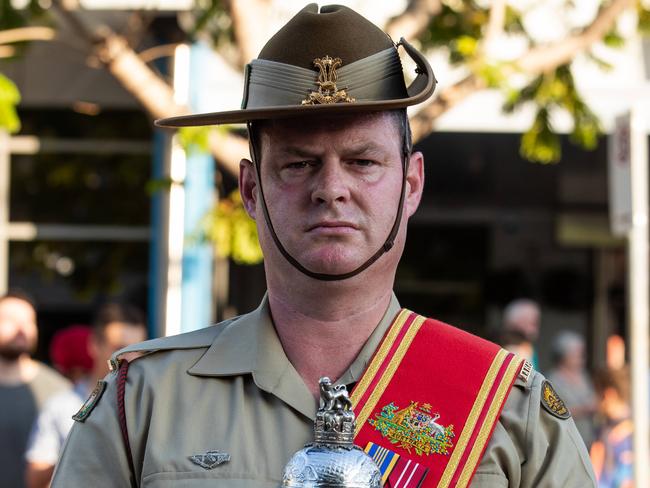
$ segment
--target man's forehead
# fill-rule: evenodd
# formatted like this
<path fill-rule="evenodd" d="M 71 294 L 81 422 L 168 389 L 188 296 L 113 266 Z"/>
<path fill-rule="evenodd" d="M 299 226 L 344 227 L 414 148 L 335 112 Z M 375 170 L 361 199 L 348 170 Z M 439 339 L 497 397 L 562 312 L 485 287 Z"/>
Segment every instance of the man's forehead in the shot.
<path fill-rule="evenodd" d="M 348 148 L 358 152 L 369 151 L 391 150 L 398 147 L 401 141 L 399 128 L 396 115 L 392 112 L 372 112 L 368 113 L 340 116 L 316 117 L 304 117 L 264 121 L 258 127 L 259 133 L 267 146 L 269 144 L 276 150 L 284 151 L 291 150 L 295 152 L 301 148 L 307 148 L 313 145 L 320 146 L 325 138 L 328 143 L 344 144 Z M 386 137 L 387 133 L 394 134 L 394 138 Z"/>
<path fill-rule="evenodd" d="M 325 116 L 307 116 L 283 118 L 262 121 L 258 122 L 260 128 L 273 131 L 290 130 L 296 130 L 303 131 L 307 130 L 332 129 L 343 129 L 365 125 L 372 125 L 396 118 L 392 112 L 382 111 L 380 112 L 366 112 L 351 114 L 336 114 Z"/>
<path fill-rule="evenodd" d="M 9 312 L 20 313 L 35 317 L 35 311 L 32 305 L 28 302 L 20 298 L 14 297 L 4 297 L 0 302 L 0 311 Z"/>

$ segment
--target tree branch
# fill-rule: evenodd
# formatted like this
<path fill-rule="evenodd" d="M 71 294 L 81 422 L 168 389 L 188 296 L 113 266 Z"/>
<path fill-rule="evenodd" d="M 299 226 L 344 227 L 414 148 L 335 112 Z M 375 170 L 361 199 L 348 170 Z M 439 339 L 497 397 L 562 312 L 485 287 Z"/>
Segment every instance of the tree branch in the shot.
<path fill-rule="evenodd" d="M 157 59 L 164 57 L 170 57 L 174 55 L 175 50 L 179 45 L 177 42 L 172 44 L 167 44 L 155 46 L 139 52 L 138 55 L 143 62 L 148 63 Z"/>
<path fill-rule="evenodd" d="M 579 33 L 568 38 L 545 46 L 539 46 L 531 49 L 517 60 L 515 64 L 521 70 L 528 73 L 539 73 L 552 70 L 571 61 L 575 56 L 603 38 L 614 26 L 616 20 L 624 10 L 632 5 L 632 0 L 612 0 L 609 4 L 601 9 L 595 19 Z"/>
<path fill-rule="evenodd" d="M 442 8 L 442 4 L 440 0 L 409 0 L 408 5 L 402 14 L 391 18 L 387 23 L 384 30 L 389 34 L 392 39 L 398 39 L 402 37 L 408 40 L 416 38 L 422 34 L 428 26 L 433 16 L 438 14 Z"/>
<path fill-rule="evenodd" d="M 24 27 L 20 28 L 10 29 L 0 31 L 0 45 L 19 42 L 34 41 L 47 41 L 52 40 L 56 37 L 56 32 L 54 29 L 47 27 Z"/>
<path fill-rule="evenodd" d="M 517 69 L 531 75 L 537 75 L 544 72 L 553 70 L 571 61 L 575 56 L 603 38 L 613 27 L 616 20 L 626 8 L 632 4 L 631 0 L 612 0 L 607 6 L 601 9 L 594 20 L 577 34 L 561 41 L 544 46 L 535 47 L 526 52 L 517 60 L 513 64 Z M 485 81 L 472 73 L 455 84 L 444 89 L 438 95 L 416 114 L 411 119 L 414 140 L 416 141 L 427 135 L 433 130 L 435 119 L 474 93 L 487 87 Z"/>
<path fill-rule="evenodd" d="M 436 97 L 417 113 L 410 118 L 410 122 L 414 141 L 416 142 L 433 131 L 435 120 L 444 113 L 462 101 L 470 95 L 486 87 L 485 82 L 480 78 L 474 75 L 469 75 L 455 84 L 446 88 Z"/>
<path fill-rule="evenodd" d="M 255 59 L 267 40 L 268 34 L 265 21 L 268 17 L 269 6 L 267 0 L 231 0 L 229 3 L 229 8 L 235 39 L 235 43 L 239 51 L 239 62 L 240 66 L 244 66 L 253 59 Z"/>
<path fill-rule="evenodd" d="M 490 44 L 502 34 L 505 22 L 506 6 L 506 0 L 492 0 L 488 23 L 483 39 L 483 49 L 485 52 L 489 52 Z"/>
<path fill-rule="evenodd" d="M 126 39 L 105 26 L 97 31 L 91 31 L 75 13 L 64 8 L 59 0 L 53 0 L 53 6 L 69 21 L 77 33 L 92 45 L 92 52 L 125 89 L 139 101 L 152 118 L 161 118 L 189 113 L 189 108 L 175 103 L 173 88 L 155 73 L 138 55 L 129 45 Z M 217 138 L 219 144 L 210 144 L 212 154 L 225 171 L 236 177 L 239 173 L 239 159 L 248 153 L 247 140 L 228 132 Z M 234 148 L 239 148 L 240 152 L 236 154 Z"/>
<path fill-rule="evenodd" d="M 15 47 L 9 46 L 1 46 L 0 44 L 0 59 L 13 57 L 15 55 L 16 51 Z"/>

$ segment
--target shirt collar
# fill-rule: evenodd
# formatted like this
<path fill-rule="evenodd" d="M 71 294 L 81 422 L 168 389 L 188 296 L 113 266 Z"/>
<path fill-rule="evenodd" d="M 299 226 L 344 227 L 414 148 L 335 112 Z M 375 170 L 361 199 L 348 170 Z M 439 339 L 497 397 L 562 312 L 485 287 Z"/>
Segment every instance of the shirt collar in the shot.
<path fill-rule="evenodd" d="M 189 374 L 196 376 L 232 376 L 246 374 L 252 374 L 254 381 L 259 388 L 274 395 L 307 417 L 313 419 L 317 408 L 316 401 L 300 376 L 286 356 L 272 322 L 267 295 L 259 307 L 254 311 L 228 323 L 201 358 L 188 370 Z M 358 381 L 388 328 L 400 309 L 397 299 L 393 294 L 386 312 L 357 357 L 337 382 L 339 384 L 349 384 Z"/>

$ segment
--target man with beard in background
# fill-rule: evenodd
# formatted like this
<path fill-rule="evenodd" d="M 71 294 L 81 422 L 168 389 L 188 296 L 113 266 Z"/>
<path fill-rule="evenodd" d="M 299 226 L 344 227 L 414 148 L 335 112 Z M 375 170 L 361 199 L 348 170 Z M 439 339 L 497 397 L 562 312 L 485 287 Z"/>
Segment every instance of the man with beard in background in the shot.
<path fill-rule="evenodd" d="M 65 378 L 47 366 L 31 358 L 37 344 L 37 328 L 35 307 L 31 299 L 25 294 L 18 292 L 10 292 L 0 298 L 0 471 L 2 478 L 2 486 L 9 488 L 21 488 L 25 486 L 24 477 L 25 468 L 24 453 L 27 441 L 32 424 L 44 402 L 52 395 L 71 386 Z"/>

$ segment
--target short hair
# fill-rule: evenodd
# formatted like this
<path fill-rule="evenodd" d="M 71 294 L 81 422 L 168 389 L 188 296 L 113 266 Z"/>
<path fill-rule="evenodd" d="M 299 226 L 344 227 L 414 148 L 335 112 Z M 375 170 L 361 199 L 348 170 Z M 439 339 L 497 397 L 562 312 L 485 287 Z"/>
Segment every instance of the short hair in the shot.
<path fill-rule="evenodd" d="M 597 372 L 594 377 L 594 387 L 597 393 L 601 395 L 609 388 L 613 389 L 624 402 L 629 402 L 630 398 L 630 373 L 628 367 L 624 367 L 619 369 L 604 369 Z"/>
<path fill-rule="evenodd" d="M 399 137 L 402 141 L 402 151 L 405 156 L 410 156 L 413 149 L 412 133 L 406 108 L 402 108 L 379 112 L 369 112 L 375 114 L 386 113 L 392 117 L 398 130 Z M 252 121 L 248 126 L 249 138 L 249 142 L 251 146 L 251 157 L 259 157 L 261 153 L 261 131 L 269 121 L 267 120 L 261 120 L 259 121 Z M 259 161 L 252 161 L 256 164 L 259 164 Z"/>
<path fill-rule="evenodd" d="M 13 288 L 6 293 L 0 297 L 0 303 L 8 299 L 17 299 L 25 302 L 29 304 L 33 309 L 36 313 L 37 306 L 35 301 L 32 295 L 19 288 Z"/>
<path fill-rule="evenodd" d="M 143 313 L 136 307 L 130 304 L 112 303 L 107 303 L 99 308 L 96 314 L 92 325 L 93 335 L 98 339 L 103 339 L 104 332 L 106 328 L 110 323 L 117 322 L 124 323 L 134 327 L 145 327 L 145 322 Z"/>
<path fill-rule="evenodd" d="M 520 298 L 512 301 L 508 303 L 504 309 L 503 316 L 503 322 L 506 327 L 510 324 L 515 323 L 518 319 L 519 313 L 520 315 L 522 309 L 527 308 L 533 308 L 540 312 L 540 308 L 539 304 L 535 301 L 531 299 L 527 298 Z"/>
<path fill-rule="evenodd" d="M 498 335 L 498 342 L 502 347 L 515 345 L 516 346 L 532 342 L 520 331 L 516 330 L 501 330 Z"/>
<path fill-rule="evenodd" d="M 578 333 L 568 330 L 562 330 L 554 338 L 552 343 L 551 352 L 552 360 L 554 365 L 559 365 L 567 355 L 572 345 L 579 344 L 584 346 L 585 342 L 584 338 Z"/>

